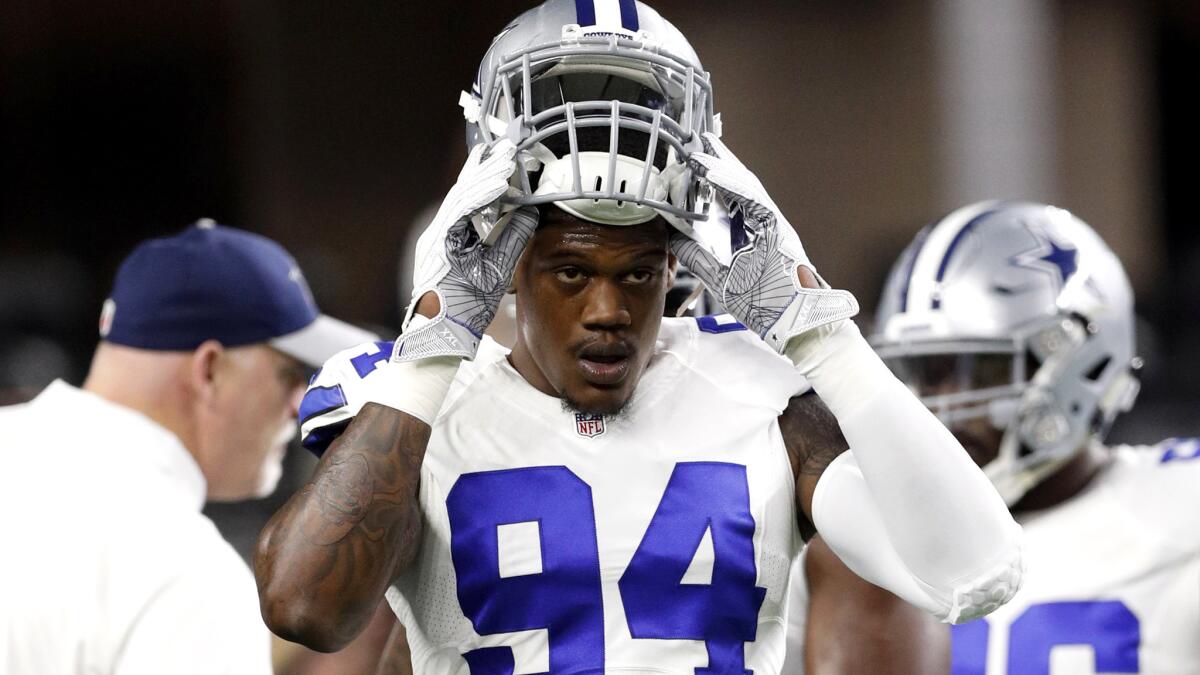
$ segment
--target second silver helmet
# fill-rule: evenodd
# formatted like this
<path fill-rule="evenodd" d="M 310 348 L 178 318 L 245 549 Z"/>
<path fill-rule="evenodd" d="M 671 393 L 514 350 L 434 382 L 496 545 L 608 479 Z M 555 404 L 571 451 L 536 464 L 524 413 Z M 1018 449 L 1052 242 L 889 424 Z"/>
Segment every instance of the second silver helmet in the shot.
<path fill-rule="evenodd" d="M 1117 257 L 1089 226 L 1065 210 L 1042 204 L 987 201 L 963 207 L 922 231 L 893 267 L 880 302 L 873 344 L 895 371 L 949 427 L 971 418 L 986 417 L 1004 433 L 999 455 L 983 468 L 1010 505 L 1076 455 L 1093 438 L 1101 438 L 1117 414 L 1131 406 L 1136 395 L 1133 298 L 1130 283 Z"/>

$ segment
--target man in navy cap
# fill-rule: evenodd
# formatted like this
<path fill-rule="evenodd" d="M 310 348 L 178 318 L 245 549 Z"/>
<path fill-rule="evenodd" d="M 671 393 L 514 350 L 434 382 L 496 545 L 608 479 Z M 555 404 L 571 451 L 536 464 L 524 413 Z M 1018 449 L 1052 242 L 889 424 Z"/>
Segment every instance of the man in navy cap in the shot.
<path fill-rule="evenodd" d="M 100 317 L 100 341 L 82 390 L 57 380 L 29 404 L 0 409 L 0 535 L 7 544 L 0 567 L 0 673 L 270 673 L 268 634 L 259 615 L 254 582 L 244 563 L 200 510 L 206 500 L 228 501 L 265 496 L 275 488 L 286 443 L 295 433 L 297 409 L 308 371 L 342 348 L 371 338 L 370 334 L 320 314 L 296 262 L 276 243 L 263 237 L 203 220 L 178 235 L 144 242 L 123 262 Z"/>

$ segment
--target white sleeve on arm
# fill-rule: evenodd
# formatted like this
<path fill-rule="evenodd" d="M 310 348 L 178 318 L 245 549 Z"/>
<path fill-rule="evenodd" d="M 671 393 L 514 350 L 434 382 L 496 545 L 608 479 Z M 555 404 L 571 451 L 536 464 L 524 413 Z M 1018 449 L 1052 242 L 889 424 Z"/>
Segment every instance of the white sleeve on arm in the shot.
<path fill-rule="evenodd" d="M 1022 571 L 1019 528 L 994 488 L 954 437 L 888 369 L 865 341 L 852 321 L 846 320 L 796 338 L 786 352 L 835 415 L 851 450 L 828 468 L 818 482 L 813 507 L 814 525 L 831 547 L 853 571 L 951 623 L 964 622 L 988 613 L 1009 600 L 1019 587 Z"/>
<path fill-rule="evenodd" d="M 185 675 L 269 675 L 272 671 L 269 631 L 261 618 L 254 581 L 249 571 L 230 549 L 229 560 L 208 559 L 216 564 L 209 569 L 194 568 L 183 571 L 151 597 L 127 633 L 115 662 L 114 675 L 159 675 L 166 673 Z"/>

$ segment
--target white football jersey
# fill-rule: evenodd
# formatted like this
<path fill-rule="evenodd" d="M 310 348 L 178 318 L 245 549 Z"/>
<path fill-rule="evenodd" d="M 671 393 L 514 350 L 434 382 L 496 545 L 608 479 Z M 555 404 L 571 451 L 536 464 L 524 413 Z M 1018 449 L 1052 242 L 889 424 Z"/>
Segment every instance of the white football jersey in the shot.
<path fill-rule="evenodd" d="M 1014 599 L 983 619 L 953 628 L 953 675 L 1078 675 L 1098 673 L 1136 673 L 1178 675 L 1200 673 L 1200 440 L 1174 440 L 1152 447 L 1114 447 L 1112 462 L 1081 494 L 1055 507 L 1017 517 L 1024 530 L 1024 552 L 1028 567 L 1023 586 Z"/>
<path fill-rule="evenodd" d="M 1028 565 L 1021 589 L 1013 599 L 983 619 L 952 627 L 952 675 L 1092 675 L 1100 673 L 1144 673 L 1148 675 L 1200 674 L 1200 440 L 1171 440 L 1154 447 L 1114 447 L 1112 463 L 1079 495 L 1055 507 L 1017 517 L 1024 530 L 1024 557 Z M 802 567 L 796 566 L 792 584 L 788 658 L 785 675 L 803 674 L 803 641 L 808 598 Z"/>
<path fill-rule="evenodd" d="M 505 349 L 486 339 L 475 361 L 463 363 L 435 425 L 422 468 L 420 497 L 425 518 L 422 546 L 416 562 L 386 594 L 406 629 L 416 673 L 475 675 L 539 673 L 778 674 L 784 656 L 788 570 L 801 544 L 796 525 L 794 480 L 777 420 L 790 398 L 808 387 L 792 365 L 727 316 L 664 320 L 654 354 L 625 412 L 616 418 L 581 415 L 565 410 L 560 400 L 535 391 L 507 362 Z"/>

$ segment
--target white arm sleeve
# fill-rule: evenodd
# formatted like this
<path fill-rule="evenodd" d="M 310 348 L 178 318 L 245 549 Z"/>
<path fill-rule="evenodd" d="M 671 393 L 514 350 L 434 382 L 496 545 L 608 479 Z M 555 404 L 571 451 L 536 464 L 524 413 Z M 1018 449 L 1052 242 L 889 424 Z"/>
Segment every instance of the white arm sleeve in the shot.
<path fill-rule="evenodd" d="M 998 493 L 950 433 L 887 368 L 862 337 L 854 323 L 848 320 L 813 331 L 791 342 L 787 353 L 836 417 L 852 451 L 832 464 L 818 481 L 813 507 L 814 525 L 834 550 L 853 571 L 951 623 L 960 623 L 988 613 L 1009 600 L 1019 587 L 1022 570 L 1019 529 Z"/>

